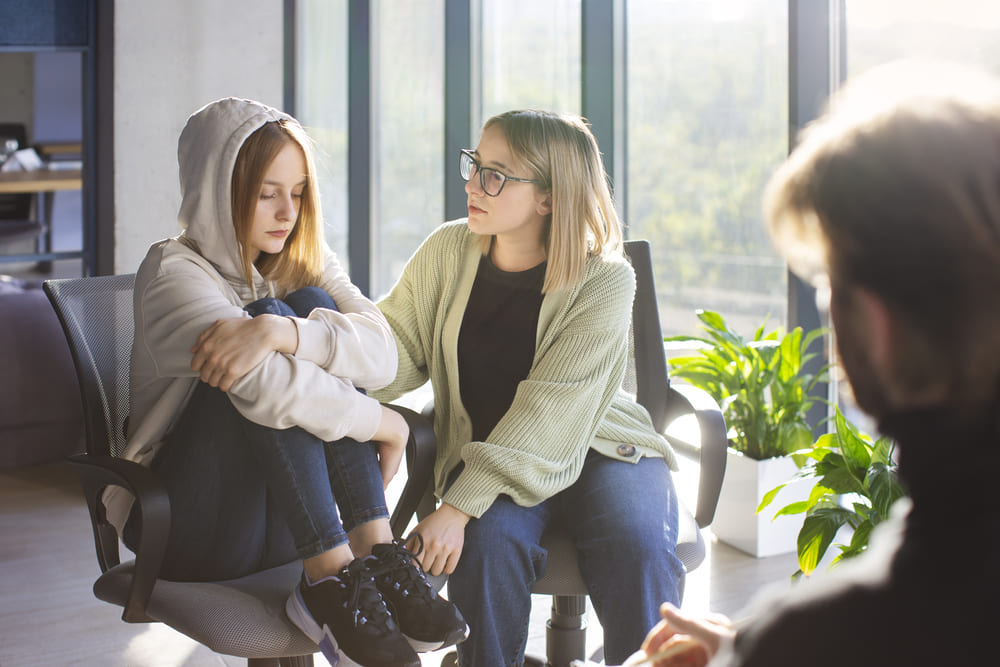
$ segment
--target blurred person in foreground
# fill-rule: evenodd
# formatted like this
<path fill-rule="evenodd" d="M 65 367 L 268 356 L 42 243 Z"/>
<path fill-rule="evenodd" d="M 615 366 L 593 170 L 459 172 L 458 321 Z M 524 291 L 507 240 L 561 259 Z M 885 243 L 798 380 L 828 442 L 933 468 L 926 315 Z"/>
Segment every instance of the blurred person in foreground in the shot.
<path fill-rule="evenodd" d="M 694 619 L 665 603 L 662 620 L 642 645 L 645 658 L 676 644 L 679 654 L 649 663 L 659 667 L 675 665 L 946 665 L 979 664 L 1000 651 L 994 631 L 1000 588 L 1000 500 L 995 480 L 1000 464 L 1000 79 L 942 63 L 898 62 L 872 70 L 848 84 L 771 179 L 764 201 L 770 234 L 793 270 L 828 295 L 841 361 L 859 405 L 875 418 L 880 432 L 897 440 L 901 477 L 910 495 L 873 537 L 870 551 L 777 599 L 764 600 L 746 620 L 735 625 L 720 615 Z"/>

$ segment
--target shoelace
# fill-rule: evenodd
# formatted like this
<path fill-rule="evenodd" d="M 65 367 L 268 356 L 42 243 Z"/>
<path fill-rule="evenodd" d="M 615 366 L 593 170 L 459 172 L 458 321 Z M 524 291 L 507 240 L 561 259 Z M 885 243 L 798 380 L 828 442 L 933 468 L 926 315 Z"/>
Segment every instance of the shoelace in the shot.
<path fill-rule="evenodd" d="M 373 576 L 378 577 L 389 574 L 396 574 L 398 581 L 405 592 L 409 595 L 417 595 L 424 599 L 433 599 L 435 595 L 417 558 L 423 550 L 424 545 L 422 537 L 419 533 L 413 532 L 406 540 L 394 539 L 392 543 L 393 550 L 386 559 L 373 569 Z M 415 552 L 410 550 L 406 545 L 413 537 L 417 539 L 419 545 Z"/>
<path fill-rule="evenodd" d="M 350 587 L 350 601 L 348 607 L 352 612 L 354 626 L 358 627 L 360 621 L 377 623 L 385 629 L 389 614 L 375 586 L 363 587 L 364 583 L 371 580 L 373 573 L 364 560 L 355 558 L 340 575 L 340 579 Z M 366 589 L 368 594 L 362 600 L 362 593 Z"/>

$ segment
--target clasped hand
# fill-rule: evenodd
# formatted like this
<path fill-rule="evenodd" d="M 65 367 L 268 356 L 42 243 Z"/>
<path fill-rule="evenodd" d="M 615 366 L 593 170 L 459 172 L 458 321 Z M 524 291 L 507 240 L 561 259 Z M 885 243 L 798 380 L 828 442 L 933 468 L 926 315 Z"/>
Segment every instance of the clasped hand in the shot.
<path fill-rule="evenodd" d="M 268 314 L 263 314 L 253 318 L 245 317 L 220 319 L 206 329 L 199 337 L 190 351 L 193 355 L 190 366 L 204 382 L 225 392 L 229 391 L 234 383 L 263 361 L 273 351 L 294 354 L 297 343 L 297 332 L 294 324 L 289 318 Z"/>

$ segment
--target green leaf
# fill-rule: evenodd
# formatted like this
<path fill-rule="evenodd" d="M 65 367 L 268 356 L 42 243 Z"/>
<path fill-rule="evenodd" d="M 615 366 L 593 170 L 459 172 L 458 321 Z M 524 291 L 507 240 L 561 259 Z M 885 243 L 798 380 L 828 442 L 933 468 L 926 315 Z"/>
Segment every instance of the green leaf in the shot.
<path fill-rule="evenodd" d="M 813 450 L 818 452 L 820 451 L 829 452 L 837 450 L 839 447 L 838 442 L 839 442 L 835 433 L 826 433 L 818 437 L 812 446 Z"/>
<path fill-rule="evenodd" d="M 820 507 L 813 510 L 806 517 L 797 539 L 797 550 L 799 567 L 805 575 L 809 575 L 816 569 L 840 528 L 846 523 L 848 510 L 837 507 Z"/>
<path fill-rule="evenodd" d="M 806 512 L 815 505 L 811 502 L 807 501 L 798 501 L 785 506 L 776 512 L 772 520 L 772 521 L 780 516 L 799 514 Z M 761 508 L 758 508 L 758 514 Z"/>
<path fill-rule="evenodd" d="M 703 309 L 699 309 L 696 313 L 696 315 L 703 324 L 710 329 L 718 331 L 728 331 L 728 328 L 722 316 L 714 311 Z"/>
<path fill-rule="evenodd" d="M 703 363 L 704 357 L 701 355 L 696 356 L 692 355 L 688 355 L 684 356 L 677 356 L 671 358 L 667 361 L 676 374 L 676 369 L 690 365 L 695 364 Z"/>
<path fill-rule="evenodd" d="M 823 337 L 828 333 L 828 329 L 823 327 L 819 327 L 808 332 L 804 338 L 801 345 L 801 349 L 808 350 L 814 341 Z"/>
<path fill-rule="evenodd" d="M 743 346 L 743 339 L 737 334 L 729 329 L 721 315 L 715 312 L 706 310 L 699 310 L 695 312 L 700 321 L 701 320 L 707 333 L 713 338 L 721 342 L 725 341 L 734 346 L 739 347 Z"/>
<path fill-rule="evenodd" d="M 841 451 L 850 466 L 863 469 L 867 469 L 871 462 L 871 456 L 868 445 L 862 438 L 857 430 L 846 419 L 838 408 L 835 415 L 836 430 L 840 443 Z"/>
<path fill-rule="evenodd" d="M 759 514 L 762 510 L 770 504 L 778 493 L 787 485 L 785 484 L 781 484 L 765 493 L 758 506 L 754 514 Z"/>
<path fill-rule="evenodd" d="M 872 451 L 872 463 L 880 463 L 894 468 L 895 464 L 893 457 L 893 453 L 895 446 L 895 442 L 891 439 L 887 437 L 882 437 L 873 444 Z"/>
<path fill-rule="evenodd" d="M 883 519 L 888 517 L 890 509 L 895 502 L 904 495 L 904 490 L 895 471 L 883 464 L 873 464 L 867 478 L 867 485 L 870 491 L 870 497 L 873 507 Z"/>
<path fill-rule="evenodd" d="M 780 442 L 780 449 L 787 454 L 797 451 L 809 446 L 812 439 L 811 431 L 807 425 L 803 423 L 781 424 L 778 433 L 778 438 Z"/>
<path fill-rule="evenodd" d="M 797 327 L 782 339 L 780 346 L 780 359 L 781 363 L 779 371 L 779 377 L 783 382 L 787 382 L 797 376 L 801 368 L 802 360 L 801 349 L 802 329 Z"/>
<path fill-rule="evenodd" d="M 815 483 L 808 497 L 809 502 L 813 504 L 819 503 L 825 499 L 829 498 L 831 502 L 836 502 L 832 499 L 838 495 L 831 489 L 825 486 L 820 482 Z"/>
<path fill-rule="evenodd" d="M 874 527 L 872 523 L 867 520 L 856 527 L 852 536 L 850 547 L 858 552 L 862 551 L 867 548 L 870 535 Z"/>
<path fill-rule="evenodd" d="M 686 335 L 674 335 L 676 336 L 665 337 L 664 342 L 699 342 L 707 345 L 711 345 L 711 341 L 701 337 Z"/>
<path fill-rule="evenodd" d="M 841 546 L 841 553 L 834 562 L 835 563 L 846 559 L 855 557 L 867 550 L 870 536 L 874 525 L 869 521 L 862 521 L 854 530 L 851 541 L 848 546 Z"/>

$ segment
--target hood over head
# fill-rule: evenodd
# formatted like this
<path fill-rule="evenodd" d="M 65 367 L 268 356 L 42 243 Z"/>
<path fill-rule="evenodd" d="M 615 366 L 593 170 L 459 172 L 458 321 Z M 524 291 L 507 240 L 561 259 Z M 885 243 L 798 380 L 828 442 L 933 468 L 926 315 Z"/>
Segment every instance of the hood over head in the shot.
<path fill-rule="evenodd" d="M 249 136 L 266 123 L 283 119 L 296 123 L 295 119 L 281 111 L 255 101 L 231 97 L 211 102 L 190 116 L 180 136 L 178 146 L 179 175 L 182 200 L 178 215 L 178 222 L 184 230 L 183 237 L 194 243 L 198 252 L 216 266 L 220 273 L 228 279 L 243 282 L 231 206 L 231 187 L 233 170 L 240 149 Z"/>

